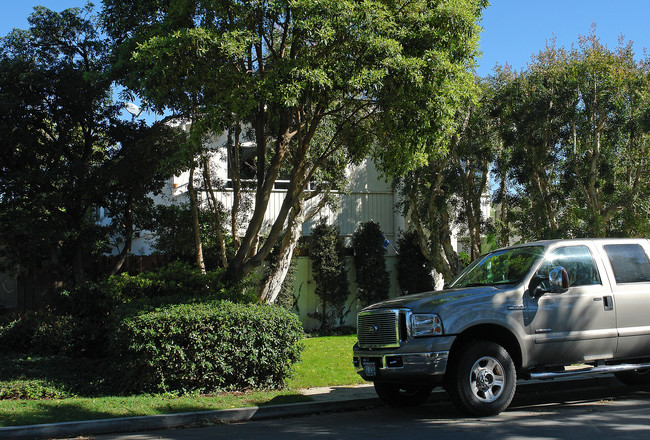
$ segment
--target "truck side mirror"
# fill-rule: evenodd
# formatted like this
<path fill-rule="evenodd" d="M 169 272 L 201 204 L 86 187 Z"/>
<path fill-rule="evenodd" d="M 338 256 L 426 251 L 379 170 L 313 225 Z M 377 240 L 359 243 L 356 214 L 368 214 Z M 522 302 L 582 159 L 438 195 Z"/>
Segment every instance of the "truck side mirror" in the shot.
<path fill-rule="evenodd" d="M 563 293 L 567 291 L 569 287 L 569 279 L 568 274 L 565 268 L 560 266 L 554 268 L 549 272 L 548 277 L 540 274 L 535 274 L 532 278 L 529 284 L 529 294 L 531 297 L 538 298 L 548 292 L 555 293 Z M 544 280 L 548 282 L 546 286 L 543 284 Z"/>
<path fill-rule="evenodd" d="M 549 273 L 549 291 L 555 293 L 563 293 L 567 291 L 569 287 L 569 279 L 568 274 L 565 268 L 561 266 L 553 268 Z"/>

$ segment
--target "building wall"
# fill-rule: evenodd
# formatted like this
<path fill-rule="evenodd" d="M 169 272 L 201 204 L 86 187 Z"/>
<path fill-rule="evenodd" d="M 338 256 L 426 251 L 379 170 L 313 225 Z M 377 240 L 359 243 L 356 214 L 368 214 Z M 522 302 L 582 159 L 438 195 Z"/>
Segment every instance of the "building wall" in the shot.
<path fill-rule="evenodd" d="M 319 297 L 315 293 L 316 283 L 313 277 L 312 266 L 312 262 L 309 257 L 297 257 L 297 262 L 294 289 L 294 296 L 297 300 L 295 311 L 298 315 L 306 331 L 310 331 L 317 330 L 320 326 L 320 322 L 308 315 L 321 310 L 321 302 Z M 356 327 L 356 315 L 363 308 L 356 298 L 356 273 L 352 257 L 346 257 L 346 263 L 350 293 L 343 312 L 347 312 L 343 324 L 345 326 L 352 326 Z M 398 285 L 396 268 L 397 260 L 395 254 L 386 257 L 386 265 L 390 275 L 390 284 L 389 297 L 392 298 L 399 296 L 401 292 Z"/>

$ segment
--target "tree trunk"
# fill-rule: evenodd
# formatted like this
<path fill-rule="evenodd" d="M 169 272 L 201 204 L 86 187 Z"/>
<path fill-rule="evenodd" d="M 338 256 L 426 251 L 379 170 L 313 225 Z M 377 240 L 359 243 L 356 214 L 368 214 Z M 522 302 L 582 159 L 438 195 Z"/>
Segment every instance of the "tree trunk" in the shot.
<path fill-rule="evenodd" d="M 115 275 L 120 270 L 131 251 L 133 236 L 133 224 L 132 201 L 131 199 L 128 200 L 124 215 L 124 226 L 125 242 L 124 247 L 115 260 L 110 270 L 109 275 Z"/>
<path fill-rule="evenodd" d="M 197 265 L 204 275 L 206 272 L 205 264 L 203 256 L 199 214 L 198 202 L 196 192 L 194 185 L 194 173 L 195 169 L 193 165 L 190 169 L 188 187 L 188 191 L 190 199 L 190 204 L 193 220 L 194 241 L 195 245 L 195 252 Z"/>
<path fill-rule="evenodd" d="M 240 147 L 239 136 L 241 129 L 238 121 L 233 132 L 233 129 L 229 129 L 227 146 L 228 150 L 228 158 L 230 169 L 230 177 L 233 188 L 233 203 L 231 211 L 231 235 L 233 240 L 233 244 L 235 252 L 239 249 L 240 242 L 238 234 L 238 220 L 241 198 L 241 168 L 242 164 L 239 149 Z"/>
<path fill-rule="evenodd" d="M 305 201 L 313 198 L 319 195 L 318 193 L 312 194 L 309 198 L 305 199 L 301 197 L 292 210 L 289 216 L 286 229 L 282 237 L 278 259 L 269 277 L 264 281 L 260 290 L 259 298 L 261 302 L 269 303 L 274 303 L 281 291 L 282 285 L 290 268 L 295 248 L 300 238 L 302 230 L 302 226 L 304 222 L 314 217 L 325 205 L 329 199 L 330 191 L 328 190 L 321 198 L 318 203 L 306 212 L 303 211 Z"/>
<path fill-rule="evenodd" d="M 215 232 L 219 246 L 222 265 L 224 268 L 228 268 L 228 262 L 226 252 L 225 240 L 222 233 L 221 213 L 219 212 L 219 208 L 214 189 L 212 185 L 209 163 L 209 159 L 202 154 L 203 170 L 203 179 L 206 186 L 206 190 L 209 196 L 209 200 L 211 201 L 215 224 Z"/>
<path fill-rule="evenodd" d="M 449 214 L 445 209 L 441 209 L 441 216 L 442 224 L 439 231 L 439 241 L 449 266 L 449 272 L 448 277 L 445 277 L 445 281 L 448 282 L 452 281 L 461 270 L 463 266 L 456 251 L 455 251 L 451 242 L 451 228 Z"/>
<path fill-rule="evenodd" d="M 508 212 L 507 207 L 507 183 L 505 173 L 503 173 L 501 177 L 500 185 L 501 199 L 499 226 L 499 245 L 502 247 L 508 246 L 510 241 L 509 234 Z"/>
<path fill-rule="evenodd" d="M 302 222 L 295 220 L 291 224 L 287 229 L 283 237 L 280 249 L 280 253 L 271 273 L 262 284 L 259 295 L 260 302 L 271 304 L 275 302 L 282 289 L 283 284 L 291 265 L 291 261 L 293 257 L 293 253 L 301 235 Z"/>

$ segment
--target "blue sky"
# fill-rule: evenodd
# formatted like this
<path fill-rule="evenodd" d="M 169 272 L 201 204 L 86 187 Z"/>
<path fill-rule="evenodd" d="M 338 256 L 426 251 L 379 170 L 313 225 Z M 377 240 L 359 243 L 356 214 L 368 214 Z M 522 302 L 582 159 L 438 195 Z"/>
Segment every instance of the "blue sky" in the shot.
<path fill-rule="evenodd" d="M 482 76 L 489 74 L 495 65 L 507 63 L 519 70 L 525 67 L 532 55 L 543 49 L 546 43 L 555 36 L 559 46 L 569 47 L 578 40 L 578 36 L 588 34 L 593 22 L 597 27 L 597 34 L 603 42 L 611 48 L 616 47 L 619 35 L 624 34 L 625 40 L 633 40 L 636 54 L 641 56 L 644 47 L 650 49 L 650 0 L 491 0 L 492 5 L 486 9 L 482 23 L 484 30 L 481 36 L 481 48 L 483 56 L 479 63 L 478 73 Z M 13 27 L 26 28 L 28 16 L 36 5 L 42 5 L 57 11 L 70 7 L 85 5 L 86 0 L 0 0 L 2 11 L 0 15 L 0 35 L 6 35 Z M 101 5 L 101 0 L 94 0 L 95 5 Z"/>

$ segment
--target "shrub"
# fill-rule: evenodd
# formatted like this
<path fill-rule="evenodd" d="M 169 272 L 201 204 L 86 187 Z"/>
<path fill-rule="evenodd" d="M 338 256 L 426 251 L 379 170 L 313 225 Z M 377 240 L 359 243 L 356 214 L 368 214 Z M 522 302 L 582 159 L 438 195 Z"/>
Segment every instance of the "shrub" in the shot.
<path fill-rule="evenodd" d="M 175 263 L 156 271 L 143 273 L 133 276 L 126 274 L 115 275 L 102 282 L 87 283 L 74 289 L 63 291 L 56 296 L 53 309 L 46 309 L 35 312 L 29 312 L 6 319 L 0 326 L 0 351 L 36 354 L 62 354 L 70 356 L 94 358 L 109 356 L 109 338 L 119 321 L 126 317 L 172 304 L 189 303 L 225 299 L 240 303 L 256 302 L 257 298 L 252 279 L 234 286 L 227 286 L 222 282 L 223 270 L 209 272 L 204 275 L 187 264 Z"/>
<path fill-rule="evenodd" d="M 107 338 L 105 322 L 83 317 L 57 313 L 50 309 L 45 309 L 37 312 L 28 312 L 20 316 L 16 316 L 12 321 L 0 326 L 0 351 L 47 355 L 56 354 L 79 357 L 100 357 L 106 355 Z"/>
<path fill-rule="evenodd" d="M 331 330 L 337 317 L 340 325 L 343 318 L 343 311 L 345 303 L 349 295 L 349 289 L 347 273 L 345 266 L 345 250 L 338 226 L 328 226 L 323 220 L 312 229 L 312 241 L 310 249 L 310 257 L 313 262 L 313 276 L 316 283 L 315 293 L 321 298 L 321 311 L 310 315 L 321 320 L 321 331 L 327 332 Z"/>
<path fill-rule="evenodd" d="M 433 290 L 434 284 L 432 274 L 432 264 L 423 254 L 420 247 L 417 231 L 411 231 L 400 234 L 397 243 L 398 248 L 397 263 L 397 279 L 403 294 L 409 294 Z"/>
<path fill-rule="evenodd" d="M 280 307 L 270 305 L 236 304 L 226 301 L 216 301 L 208 303 L 175 305 L 125 319 L 119 326 L 114 343 L 118 369 L 123 372 L 124 389 L 134 392 L 208 393 L 226 389 L 244 389 L 254 387 L 281 387 L 290 373 L 292 364 L 299 359 L 302 333 L 301 325 L 296 316 Z"/>
<path fill-rule="evenodd" d="M 118 298 L 120 302 L 128 302 L 134 299 L 164 297 L 164 296 L 205 297 L 228 300 L 235 302 L 252 302 L 257 299 L 252 282 L 248 281 L 232 286 L 223 283 L 224 269 L 218 269 L 204 274 L 198 269 L 188 264 L 176 262 L 155 271 L 147 272 L 136 275 L 131 275 L 124 273 L 109 277 L 104 286 L 110 296 Z"/>
<path fill-rule="evenodd" d="M 356 271 L 359 299 L 364 306 L 389 298 L 390 278 L 386 268 L 385 257 L 386 250 L 383 245 L 386 239 L 380 228 L 379 224 L 373 221 L 369 221 L 360 225 L 353 235 L 354 262 Z"/>

